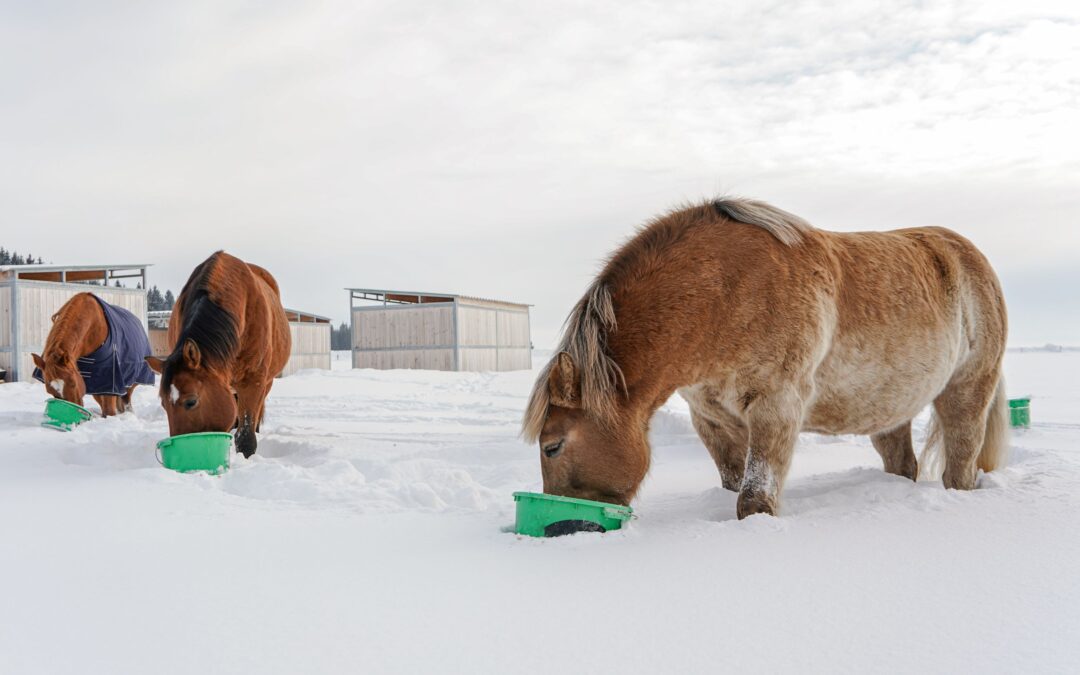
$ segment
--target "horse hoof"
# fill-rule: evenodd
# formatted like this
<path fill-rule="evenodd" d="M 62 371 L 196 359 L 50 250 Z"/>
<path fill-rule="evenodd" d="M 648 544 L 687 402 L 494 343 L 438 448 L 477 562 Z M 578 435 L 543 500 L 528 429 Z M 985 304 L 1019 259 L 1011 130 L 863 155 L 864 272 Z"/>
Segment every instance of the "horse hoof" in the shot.
<path fill-rule="evenodd" d="M 249 429 L 240 429 L 235 436 L 235 442 L 237 450 L 246 458 L 250 458 L 256 452 L 257 446 L 256 434 Z"/>
<path fill-rule="evenodd" d="M 762 513 L 769 515 L 775 515 L 775 506 L 773 500 L 769 497 L 763 494 L 752 494 L 744 492 L 739 495 L 737 502 L 737 518 L 741 520 L 751 515 Z"/>

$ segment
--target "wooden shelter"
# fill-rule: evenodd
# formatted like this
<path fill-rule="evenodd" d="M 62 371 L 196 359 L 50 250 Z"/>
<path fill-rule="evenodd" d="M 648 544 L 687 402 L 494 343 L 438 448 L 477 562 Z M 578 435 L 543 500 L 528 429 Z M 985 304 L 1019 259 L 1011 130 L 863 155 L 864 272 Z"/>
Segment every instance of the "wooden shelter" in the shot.
<path fill-rule="evenodd" d="M 106 302 L 127 309 L 147 323 L 146 273 L 147 264 L 123 265 L 0 265 L 0 369 L 7 371 L 5 378 L 8 382 L 31 381 L 33 372 L 32 353 L 41 353 L 52 324 L 52 316 L 73 296 L 82 292 L 92 292 Z M 115 282 L 130 283 L 138 279 L 138 288 L 116 287 Z"/>
<path fill-rule="evenodd" d="M 331 369 L 331 320 L 327 317 L 285 308 L 288 317 L 291 337 L 291 352 L 290 357 L 281 375 L 285 376 L 304 369 Z"/>
<path fill-rule="evenodd" d="M 285 308 L 289 323 L 292 344 L 290 358 L 280 376 L 286 376 L 303 369 L 331 369 L 331 322 L 329 318 L 293 309 Z M 153 354 L 164 359 L 173 350 L 168 341 L 168 329 L 172 310 L 149 312 L 149 329 L 148 333 Z"/>
<path fill-rule="evenodd" d="M 532 368 L 530 321 L 530 305 L 454 294 L 349 288 L 353 368 L 446 370 L 453 371 L 505 371 Z"/>

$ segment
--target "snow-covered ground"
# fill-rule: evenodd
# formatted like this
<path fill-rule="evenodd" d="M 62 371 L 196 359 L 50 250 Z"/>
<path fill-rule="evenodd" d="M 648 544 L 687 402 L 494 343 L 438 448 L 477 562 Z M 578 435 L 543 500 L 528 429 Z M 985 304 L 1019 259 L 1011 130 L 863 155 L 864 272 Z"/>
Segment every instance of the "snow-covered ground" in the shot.
<path fill-rule="evenodd" d="M 866 438 L 802 436 L 780 516 L 735 520 L 735 495 L 725 492 L 677 397 L 656 416 L 653 470 L 634 508 L 639 517 L 621 532 L 537 541 L 500 531 L 513 522 L 513 490 L 539 490 L 538 451 L 517 440 L 518 420 L 535 373 L 469 374 L 409 371 L 353 371 L 339 358 L 332 372 L 309 371 L 275 382 L 257 455 L 219 477 L 177 474 L 158 467 L 152 448 L 168 427 L 153 390 L 139 389 L 134 414 L 92 421 L 67 434 L 39 427 L 45 390 L 24 384 L 0 385 L 0 673 L 75 673 L 650 672 L 1077 672 L 1080 655 L 1080 353 L 1011 352 L 1006 359 L 1010 395 L 1033 394 L 1033 429 L 1016 434 L 1009 467 L 984 477 L 974 492 L 945 491 L 938 482 L 911 483 L 883 472 Z"/>

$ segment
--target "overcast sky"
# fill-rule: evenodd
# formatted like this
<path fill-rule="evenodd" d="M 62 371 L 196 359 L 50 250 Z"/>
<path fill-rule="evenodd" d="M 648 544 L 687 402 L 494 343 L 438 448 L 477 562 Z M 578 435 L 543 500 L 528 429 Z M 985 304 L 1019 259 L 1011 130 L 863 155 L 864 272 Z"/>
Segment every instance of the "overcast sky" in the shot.
<path fill-rule="evenodd" d="M 150 262 L 152 283 L 178 291 L 192 268 L 218 247 L 266 267 L 280 280 L 286 305 L 347 320 L 346 285 L 456 292 L 533 303 L 533 339 L 538 347 L 552 346 L 563 318 L 607 253 L 649 217 L 684 202 L 729 193 L 765 199 L 826 229 L 859 230 L 934 224 L 954 228 L 978 243 L 999 271 L 1010 305 L 1013 345 L 1080 342 L 1080 7 L 1076 2 L 592 2 L 167 2 L 0 2 L 0 245 L 59 263 Z"/>

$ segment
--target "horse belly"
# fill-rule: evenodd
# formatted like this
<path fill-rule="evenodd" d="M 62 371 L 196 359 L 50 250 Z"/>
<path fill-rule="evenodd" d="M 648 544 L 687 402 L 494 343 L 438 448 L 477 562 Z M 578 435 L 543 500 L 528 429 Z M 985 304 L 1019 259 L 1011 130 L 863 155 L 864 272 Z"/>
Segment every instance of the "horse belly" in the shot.
<path fill-rule="evenodd" d="M 869 346 L 864 343 L 836 344 L 815 373 L 815 394 L 804 421 L 804 430 L 822 433 L 867 435 L 891 429 L 914 418 L 945 387 L 952 375 L 960 348 L 956 340 L 943 335 L 933 340 L 891 341 L 887 344 Z"/>

